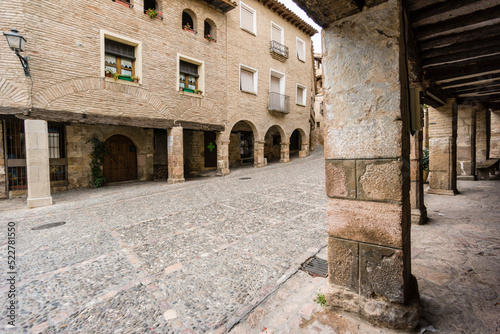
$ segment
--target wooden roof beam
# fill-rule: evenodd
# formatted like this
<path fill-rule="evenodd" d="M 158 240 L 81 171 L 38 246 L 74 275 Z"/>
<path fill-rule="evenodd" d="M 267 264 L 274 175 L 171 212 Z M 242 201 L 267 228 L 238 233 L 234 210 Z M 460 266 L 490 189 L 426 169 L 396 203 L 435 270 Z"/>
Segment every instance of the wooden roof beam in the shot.
<path fill-rule="evenodd" d="M 423 58 L 421 63 L 424 68 L 438 64 L 442 64 L 448 62 L 455 62 L 455 64 L 466 61 L 481 61 L 481 59 L 490 57 L 496 54 L 500 54 L 500 42 L 497 42 L 496 45 L 485 47 L 480 47 L 473 49 L 474 45 L 471 45 L 470 49 L 471 50 L 457 53 L 451 53 L 447 55 L 443 55 L 438 57 L 428 58 Z M 479 46 L 483 46 L 480 43 Z"/>
<path fill-rule="evenodd" d="M 410 12 L 409 16 L 412 23 L 419 21 L 426 18 L 442 14 L 465 6 L 479 2 L 484 0 L 461 0 L 459 1 L 453 0 L 446 1 L 435 3 L 414 11 Z"/>

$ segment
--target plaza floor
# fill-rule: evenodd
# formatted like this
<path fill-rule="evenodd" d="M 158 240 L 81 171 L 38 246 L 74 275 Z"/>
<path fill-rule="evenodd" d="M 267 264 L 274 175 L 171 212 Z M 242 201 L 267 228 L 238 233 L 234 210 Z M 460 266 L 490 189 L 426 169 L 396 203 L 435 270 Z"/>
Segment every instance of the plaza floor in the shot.
<path fill-rule="evenodd" d="M 273 164 L 261 169 L 247 168 L 233 170 L 229 176 L 197 178 L 181 184 L 168 185 L 163 182 L 141 182 L 115 185 L 97 189 L 81 189 L 53 194 L 54 206 L 28 210 L 23 199 L 0 201 L 1 221 L 16 223 L 17 289 L 18 304 L 16 328 L 0 327 L 14 333 L 222 333 L 230 330 L 235 333 L 393 333 L 386 330 L 376 329 L 358 319 L 339 313 L 329 313 L 311 300 L 327 288 L 326 279 L 311 277 L 297 268 L 303 261 L 314 254 L 325 257 L 327 239 L 325 216 L 327 200 L 324 189 L 324 162 L 321 150 L 315 150 L 308 158 L 292 160 L 289 164 Z M 498 198 L 500 194 L 499 180 L 458 183 L 462 194 L 454 197 L 427 195 L 426 202 L 430 218 L 429 224 L 412 227 L 412 271 L 418 279 L 422 299 L 423 329 L 437 330 L 441 333 L 494 333 L 499 330 L 500 239 Z M 1 245 L 3 264 L 7 253 L 7 227 Z M 66 222 L 61 226 L 40 230 L 33 228 L 55 222 Z M 8 286 L 1 284 L 0 291 L 1 300 L 6 301 Z M 0 280 L 6 282 L 8 272 L 3 269 Z M 1 306 L 4 319 L 6 307 Z"/>

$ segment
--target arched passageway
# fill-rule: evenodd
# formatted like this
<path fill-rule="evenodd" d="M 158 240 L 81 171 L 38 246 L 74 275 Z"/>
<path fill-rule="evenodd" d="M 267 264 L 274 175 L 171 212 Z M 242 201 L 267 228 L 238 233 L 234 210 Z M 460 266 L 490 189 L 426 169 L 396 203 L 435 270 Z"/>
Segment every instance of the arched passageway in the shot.
<path fill-rule="evenodd" d="M 264 149 L 264 158 L 267 159 L 267 163 L 279 162 L 281 155 L 281 148 L 282 136 L 277 126 L 271 126 L 268 130 L 265 136 Z"/>
<path fill-rule="evenodd" d="M 249 122 L 245 121 L 238 121 L 233 127 L 230 134 L 229 153 L 229 168 L 248 164 L 250 165 L 254 163 L 254 132 Z"/>
<path fill-rule="evenodd" d="M 292 133 L 290 137 L 290 146 L 289 150 L 290 154 L 290 158 L 299 156 L 299 151 L 301 150 L 302 142 L 302 138 L 301 134 L 298 129 L 297 129 L 292 132 Z"/>
<path fill-rule="evenodd" d="M 103 172 L 106 182 L 115 182 L 133 180 L 137 180 L 137 148 L 133 142 L 128 137 L 121 135 L 113 135 L 106 140 L 105 144 L 108 149 L 108 154 L 105 155 L 104 159 Z"/>

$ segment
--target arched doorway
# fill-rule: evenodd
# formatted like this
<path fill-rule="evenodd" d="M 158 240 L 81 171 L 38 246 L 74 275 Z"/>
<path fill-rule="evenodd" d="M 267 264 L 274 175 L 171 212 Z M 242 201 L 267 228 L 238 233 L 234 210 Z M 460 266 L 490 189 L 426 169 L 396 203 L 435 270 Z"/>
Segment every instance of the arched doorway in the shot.
<path fill-rule="evenodd" d="M 113 182 L 133 180 L 137 180 L 137 149 L 135 145 L 128 137 L 121 135 L 113 135 L 106 140 L 105 144 L 108 149 L 108 154 L 105 155 L 104 160 L 103 173 L 107 182 Z"/>
<path fill-rule="evenodd" d="M 282 140 L 280 132 L 277 126 L 271 126 L 268 130 L 265 136 L 264 151 L 264 158 L 266 158 L 268 163 L 274 162 L 278 162 L 281 157 L 281 142 Z"/>
<path fill-rule="evenodd" d="M 298 156 L 301 148 L 302 140 L 301 135 L 298 129 L 297 129 L 295 130 L 294 130 L 290 138 L 290 146 L 289 150 L 290 154 L 290 157 L 294 156 Z"/>
<path fill-rule="evenodd" d="M 254 163 L 254 133 L 252 128 L 247 122 L 243 121 L 238 121 L 233 127 L 231 131 L 230 137 L 229 152 L 229 163 L 230 167 L 232 167 Z"/>

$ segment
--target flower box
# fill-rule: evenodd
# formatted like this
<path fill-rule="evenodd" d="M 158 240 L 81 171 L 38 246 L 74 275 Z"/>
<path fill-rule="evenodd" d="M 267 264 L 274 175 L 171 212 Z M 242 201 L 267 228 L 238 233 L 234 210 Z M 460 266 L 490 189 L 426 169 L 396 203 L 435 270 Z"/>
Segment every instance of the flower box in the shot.
<path fill-rule="evenodd" d="M 130 76 L 126 76 L 120 75 L 119 77 L 118 75 L 118 79 L 132 82 L 133 81 L 131 77 Z"/>
<path fill-rule="evenodd" d="M 183 88 L 184 93 L 185 92 L 194 93 L 194 90 L 193 89 Z"/>

